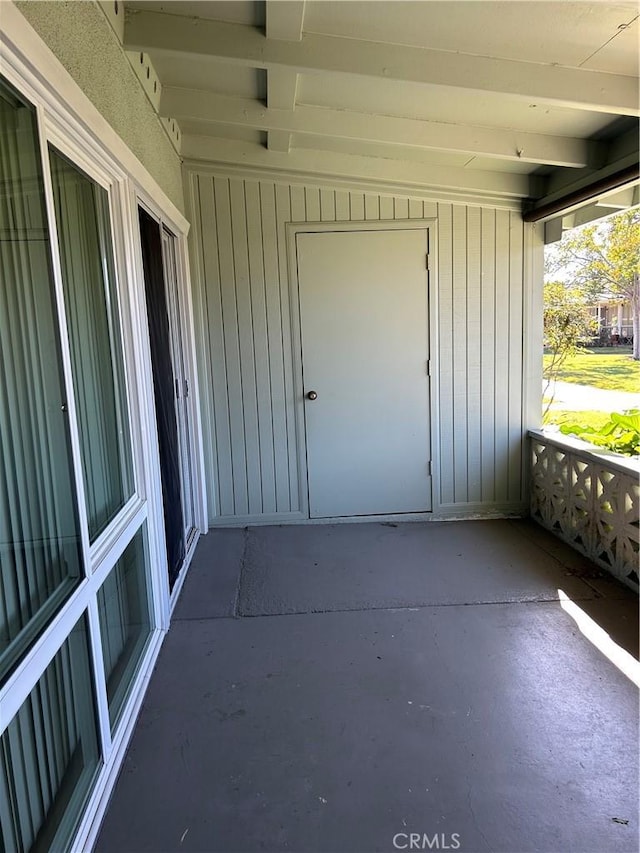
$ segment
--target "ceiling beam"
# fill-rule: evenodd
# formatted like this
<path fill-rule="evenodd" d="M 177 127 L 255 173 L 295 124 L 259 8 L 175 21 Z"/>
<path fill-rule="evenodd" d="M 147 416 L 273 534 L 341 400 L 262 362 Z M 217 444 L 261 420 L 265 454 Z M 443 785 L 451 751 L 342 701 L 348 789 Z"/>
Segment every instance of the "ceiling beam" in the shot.
<path fill-rule="evenodd" d="M 237 167 L 240 162 L 244 174 L 250 168 L 262 173 L 266 171 L 309 176 L 316 182 L 320 174 L 337 185 L 344 183 L 352 188 L 355 183 L 368 182 L 379 189 L 381 183 L 391 184 L 396 187 L 412 188 L 420 193 L 434 192 L 436 199 L 439 192 L 456 193 L 467 202 L 486 199 L 512 201 L 522 199 L 528 193 L 528 181 L 525 175 L 421 164 L 413 162 L 394 161 L 381 158 L 312 150 L 293 149 L 289 154 L 266 150 L 263 146 L 242 141 L 185 134 L 183 138 L 183 157 L 187 160 L 197 160 Z"/>
<path fill-rule="evenodd" d="M 265 108 L 259 101 L 232 98 L 198 90 L 182 89 L 164 86 L 159 111 L 180 120 L 226 124 L 262 130 L 336 137 L 352 140 L 443 151 L 451 151 L 506 160 L 580 168 L 587 164 L 588 144 L 583 140 L 510 130 L 450 124 L 412 119 L 356 113 L 299 104 L 290 111 Z"/>
<path fill-rule="evenodd" d="M 296 41 L 300 41 L 302 37 L 305 4 L 304 0 L 266 0 L 266 37 L 270 39 Z"/>
<path fill-rule="evenodd" d="M 274 130 L 268 132 L 267 139 L 267 146 L 268 150 L 284 153 L 289 153 L 291 145 L 291 134 L 287 132 Z"/>
<path fill-rule="evenodd" d="M 196 28 L 193 18 L 133 9 L 125 24 L 125 48 L 146 51 L 160 50 L 180 54 L 205 56 L 256 68 L 287 68 L 300 73 L 347 74 L 509 95 L 533 102 L 606 113 L 640 116 L 638 79 L 611 73 L 481 56 L 307 33 L 301 41 L 279 41 L 267 38 L 257 29 L 243 25 L 200 19 Z"/>
<path fill-rule="evenodd" d="M 290 111 L 294 110 L 296 102 L 298 79 L 298 74 L 288 69 L 274 68 L 267 71 L 267 105 L 269 109 L 274 109 Z"/>
<path fill-rule="evenodd" d="M 288 69 L 274 68 L 267 71 L 267 105 L 269 109 L 275 109 L 287 111 L 295 110 L 298 79 L 298 74 Z M 289 132 L 278 130 L 269 130 L 267 137 L 267 149 L 272 150 L 289 152 L 291 144 L 291 136 Z"/>

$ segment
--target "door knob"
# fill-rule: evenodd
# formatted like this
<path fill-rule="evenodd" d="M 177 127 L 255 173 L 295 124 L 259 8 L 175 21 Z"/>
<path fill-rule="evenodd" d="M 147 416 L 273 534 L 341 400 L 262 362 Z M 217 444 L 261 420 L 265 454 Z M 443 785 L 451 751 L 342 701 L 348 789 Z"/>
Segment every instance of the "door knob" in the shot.
<path fill-rule="evenodd" d="M 317 392 L 316 392 L 312 390 L 307 393 L 307 399 L 313 401 L 317 399 Z"/>

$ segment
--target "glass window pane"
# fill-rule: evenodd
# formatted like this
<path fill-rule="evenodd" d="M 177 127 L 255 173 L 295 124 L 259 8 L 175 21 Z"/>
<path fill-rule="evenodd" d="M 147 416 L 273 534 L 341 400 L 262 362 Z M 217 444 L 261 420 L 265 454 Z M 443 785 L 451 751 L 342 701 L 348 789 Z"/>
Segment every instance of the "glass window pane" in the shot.
<path fill-rule="evenodd" d="M 50 153 L 58 235 L 82 454 L 90 539 L 94 540 L 107 526 L 133 493 L 133 477 L 120 328 L 114 270 L 108 196 L 107 192 L 51 148 Z"/>
<path fill-rule="evenodd" d="M 83 572 L 74 479 L 55 296 L 50 263 L 50 250 L 35 110 L 0 78 L 0 319 L 0 681 L 4 679 L 34 637 L 77 584 Z"/>
<path fill-rule="evenodd" d="M 100 763 L 94 702 L 89 661 L 87 623 L 82 617 L 40 679 L 0 739 L 0 848 L 9 851 L 50 851 L 67 849 Z"/>
<path fill-rule="evenodd" d="M 135 536 L 111 572 L 98 593 L 98 603 L 100 618 L 101 638 L 111 725 L 115 728 L 151 629 L 147 576 L 146 522 Z"/>

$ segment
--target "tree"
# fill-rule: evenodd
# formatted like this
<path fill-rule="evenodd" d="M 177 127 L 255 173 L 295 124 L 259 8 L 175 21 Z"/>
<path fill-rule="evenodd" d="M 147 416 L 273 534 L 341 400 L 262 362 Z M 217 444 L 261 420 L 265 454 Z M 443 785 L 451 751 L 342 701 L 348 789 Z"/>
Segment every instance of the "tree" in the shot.
<path fill-rule="evenodd" d="M 640 360 L 640 208 L 635 208 L 612 216 L 601 222 L 572 230 L 566 233 L 547 255 L 547 272 L 552 276 L 561 278 L 593 300 L 605 294 L 629 301 L 631 306 L 633 329 L 633 359 Z"/>
<path fill-rule="evenodd" d="M 545 282 L 544 289 L 544 346 L 550 358 L 546 360 L 543 375 L 545 382 L 543 397 L 547 401 L 543 413 L 543 421 L 546 421 L 554 398 L 553 385 L 567 359 L 575 353 L 579 343 L 587 341 L 594 333 L 596 322 L 592 316 L 584 293 L 581 289 L 569 287 L 562 282 Z"/>

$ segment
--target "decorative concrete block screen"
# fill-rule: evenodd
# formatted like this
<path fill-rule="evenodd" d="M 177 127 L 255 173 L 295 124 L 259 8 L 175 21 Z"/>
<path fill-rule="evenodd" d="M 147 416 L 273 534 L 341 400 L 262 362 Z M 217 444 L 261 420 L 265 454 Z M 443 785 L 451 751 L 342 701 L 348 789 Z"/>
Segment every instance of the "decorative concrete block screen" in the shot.
<path fill-rule="evenodd" d="M 638 461 L 591 451 L 581 442 L 551 437 L 541 432 L 530 431 L 532 469 L 531 474 L 531 514 L 534 519 L 636 591 L 638 587 L 638 569 L 640 529 L 639 516 L 640 489 Z"/>

